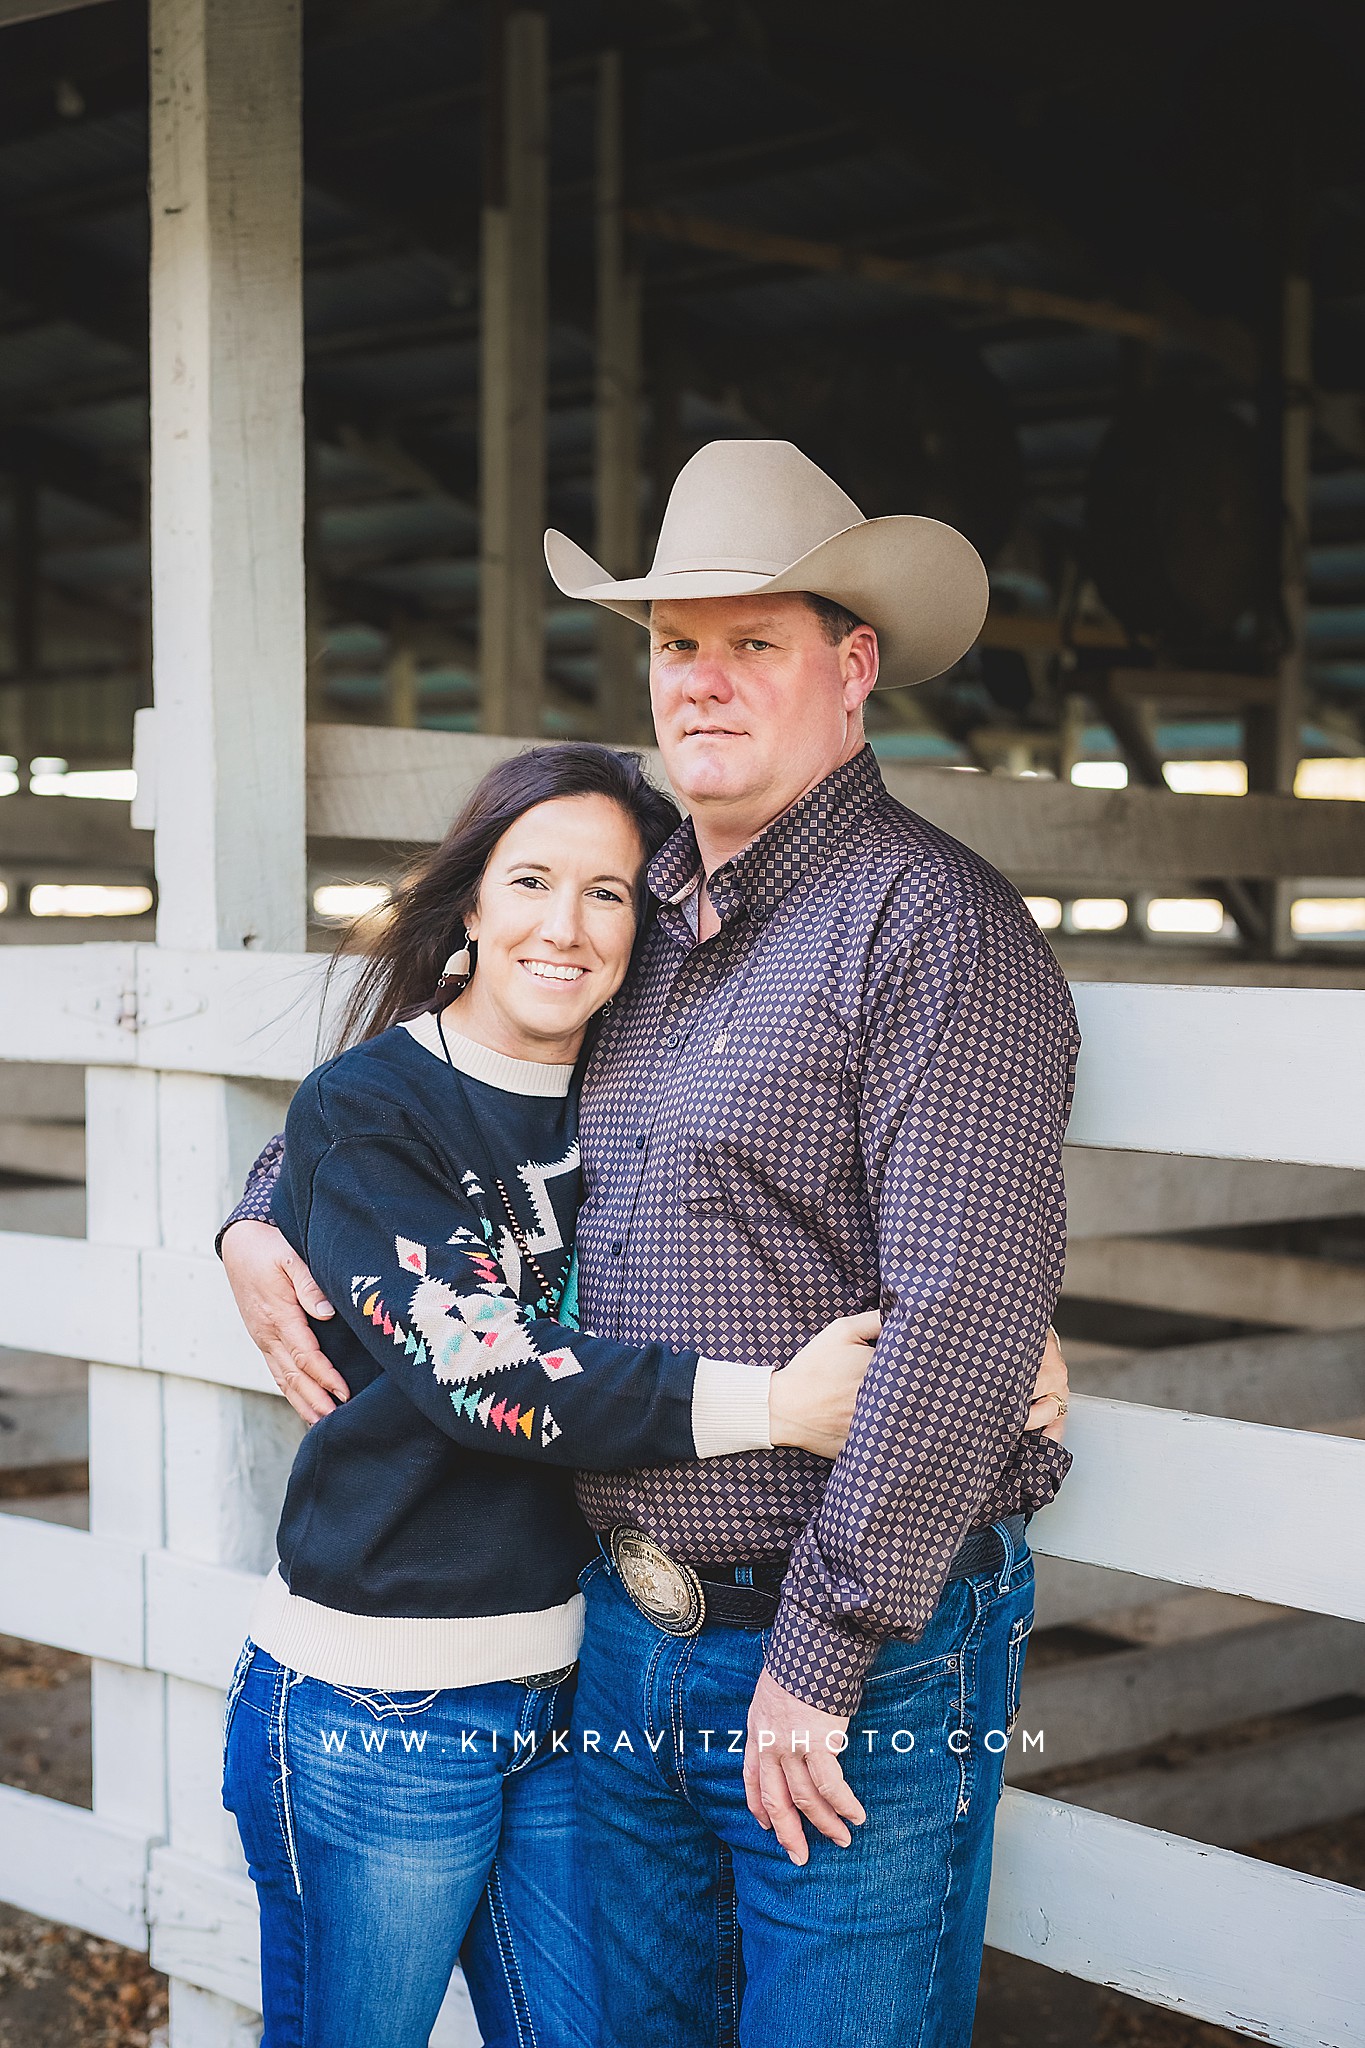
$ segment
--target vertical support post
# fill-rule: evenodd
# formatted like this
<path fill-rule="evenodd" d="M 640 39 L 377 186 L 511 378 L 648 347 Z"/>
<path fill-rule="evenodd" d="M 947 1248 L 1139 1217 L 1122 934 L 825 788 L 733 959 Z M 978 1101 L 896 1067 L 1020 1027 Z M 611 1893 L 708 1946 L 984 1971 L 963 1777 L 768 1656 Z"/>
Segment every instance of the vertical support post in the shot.
<path fill-rule="evenodd" d="M 305 940 L 303 455 L 299 97 L 299 0 L 153 0 L 151 182 L 152 611 L 159 758 L 170 767 L 157 793 L 158 939 L 178 947 L 302 949 Z"/>
<path fill-rule="evenodd" d="M 1312 433 L 1313 429 L 1312 288 L 1308 277 L 1292 272 L 1284 278 L 1281 309 L 1281 605 L 1285 634 L 1271 734 L 1273 787 L 1281 793 L 1292 794 L 1302 747 L 1302 725 L 1307 696 L 1307 627 Z M 1273 884 L 1271 950 L 1276 957 L 1289 957 L 1296 949 L 1290 916 L 1297 885 L 1293 880 Z"/>
<path fill-rule="evenodd" d="M 22 468 L 14 474 L 12 505 L 11 605 L 13 682 L 5 689 L 4 741 L 19 763 L 20 787 L 27 787 L 28 757 L 35 752 L 31 706 L 33 685 L 40 662 L 40 535 L 38 489 L 34 476 Z"/>
<path fill-rule="evenodd" d="M 611 49 L 599 59 L 596 236 L 597 280 L 596 451 L 597 556 L 613 577 L 638 573 L 639 529 L 641 346 L 641 279 L 628 259 L 624 221 L 624 90 L 622 53 Z M 596 624 L 598 667 L 598 730 L 603 740 L 633 743 L 640 737 L 639 681 L 640 629 L 632 622 L 599 608 Z"/>
<path fill-rule="evenodd" d="M 301 282 L 300 0 L 151 0 L 151 327 L 153 675 L 157 725 L 156 865 L 160 892 L 158 943 L 189 949 L 303 949 L 306 934 L 304 772 L 306 662 Z M 275 1399 L 168 1376 L 160 1382 L 165 1545 L 204 1562 L 265 1571 L 297 1426 Z M 156 1234 L 164 1245 L 203 1252 L 255 1141 L 279 1124 L 280 1092 L 205 1076 L 159 1074 L 151 1132 L 158 1194 Z M 177 1678 L 165 1684 L 167 1834 L 176 1851 L 240 1871 L 241 1851 L 219 1798 L 220 1693 Z M 252 2018 L 228 2000 L 172 1982 L 172 2048 L 197 2048 L 249 2038 Z M 92 1438 L 92 1495 L 119 1444 L 103 1427 Z"/>
<path fill-rule="evenodd" d="M 1281 583 L 1286 642 L 1280 665 L 1275 731 L 1275 787 L 1283 793 L 1292 793 L 1301 750 L 1301 728 L 1307 688 L 1307 616 L 1312 432 L 1313 428 L 1312 355 L 1312 286 L 1306 277 L 1292 274 L 1284 279 L 1282 311 L 1282 480 L 1283 508 Z"/>
<path fill-rule="evenodd" d="M 544 653 L 544 561 L 547 377 L 547 227 L 548 29 L 544 12 L 520 8 L 494 14 L 488 81 L 489 138 L 481 254 L 480 649 L 483 727 L 496 734 L 539 736 L 542 724 Z"/>
<path fill-rule="evenodd" d="M 394 620 L 390 638 L 390 649 L 385 675 L 386 719 L 389 726 L 413 728 L 419 724 L 419 686 L 417 660 L 410 630 L 405 620 L 400 617 Z"/>

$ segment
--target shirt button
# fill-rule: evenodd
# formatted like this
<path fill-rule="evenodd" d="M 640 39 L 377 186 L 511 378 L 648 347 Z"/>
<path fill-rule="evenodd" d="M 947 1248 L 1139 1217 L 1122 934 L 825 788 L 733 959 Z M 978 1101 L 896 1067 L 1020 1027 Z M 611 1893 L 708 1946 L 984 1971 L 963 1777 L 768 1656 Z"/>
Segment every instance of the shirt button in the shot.
<path fill-rule="evenodd" d="M 677 1046 L 680 1042 L 680 1034 L 676 1031 L 672 1031 L 666 1035 L 664 1042 L 666 1046 L 672 1048 Z"/>
<path fill-rule="evenodd" d="M 623 1246 L 622 1241 L 612 1241 L 611 1248 L 611 1253 L 613 1257 L 618 1257 L 622 1254 Z"/>
<path fill-rule="evenodd" d="M 637 1135 L 635 1142 L 635 1149 L 642 1152 L 646 1147 L 646 1137 L 643 1135 Z"/>

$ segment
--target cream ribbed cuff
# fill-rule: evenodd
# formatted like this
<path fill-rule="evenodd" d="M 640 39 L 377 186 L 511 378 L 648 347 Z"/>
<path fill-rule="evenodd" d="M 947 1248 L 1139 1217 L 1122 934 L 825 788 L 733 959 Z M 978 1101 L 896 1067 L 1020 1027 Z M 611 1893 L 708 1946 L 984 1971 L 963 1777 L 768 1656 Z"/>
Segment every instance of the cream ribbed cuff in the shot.
<path fill-rule="evenodd" d="M 772 1448 L 769 1409 L 770 1370 L 702 1357 L 697 1364 L 692 1407 L 692 1421 L 696 1458 L 701 1459 Z"/>

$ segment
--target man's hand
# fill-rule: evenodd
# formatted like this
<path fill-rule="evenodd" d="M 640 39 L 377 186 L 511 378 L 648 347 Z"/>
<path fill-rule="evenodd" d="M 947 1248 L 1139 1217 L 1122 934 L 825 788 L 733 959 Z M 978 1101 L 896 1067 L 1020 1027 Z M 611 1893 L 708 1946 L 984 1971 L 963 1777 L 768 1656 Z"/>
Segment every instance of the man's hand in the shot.
<path fill-rule="evenodd" d="M 867 1814 L 844 1777 L 839 1757 L 847 1743 L 848 1716 L 831 1714 L 806 1705 L 778 1683 L 764 1667 L 750 1707 L 743 1771 L 748 1808 L 765 1831 L 773 1831 L 795 1865 L 805 1865 L 809 1853 L 801 1815 L 842 1848 L 852 1844 L 849 1823 L 862 1824 Z"/>
<path fill-rule="evenodd" d="M 232 1224 L 222 1240 L 222 1259 L 239 1313 L 253 1341 L 264 1356 L 271 1375 L 293 1409 L 308 1425 L 320 1419 L 349 1397 L 345 1381 L 323 1354 L 308 1318 L 329 1319 L 334 1312 L 307 1267 L 275 1225 L 245 1219 Z"/>
<path fill-rule="evenodd" d="M 1046 1346 L 1024 1428 L 1025 1432 L 1040 1430 L 1045 1437 L 1061 1442 L 1064 1434 L 1064 1418 L 1069 1397 L 1069 1380 L 1066 1365 L 1055 1330 L 1049 1328 Z"/>

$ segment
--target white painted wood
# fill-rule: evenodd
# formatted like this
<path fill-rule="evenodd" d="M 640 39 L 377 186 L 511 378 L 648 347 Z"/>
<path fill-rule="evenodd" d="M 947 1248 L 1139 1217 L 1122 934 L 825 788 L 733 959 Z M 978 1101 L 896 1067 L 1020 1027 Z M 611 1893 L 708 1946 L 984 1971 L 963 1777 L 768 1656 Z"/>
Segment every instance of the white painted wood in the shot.
<path fill-rule="evenodd" d="M 263 1574 L 274 1562 L 274 1536 L 285 1486 L 304 1426 L 281 1399 L 169 1376 L 165 1381 L 166 1507 L 167 1548 L 190 1560 Z"/>
<path fill-rule="evenodd" d="M 258 2048 L 262 2033 L 261 2021 L 257 2014 L 231 2001 L 173 1976 L 169 1986 L 169 2026 L 165 2036 L 166 2048 Z M 155 2035 L 150 2048 L 162 2048 Z"/>
<path fill-rule="evenodd" d="M 204 1074 L 229 1074 L 296 1082 L 330 1051 L 330 1037 L 354 969 L 342 962 L 333 977 L 332 1003 L 319 1019 L 329 962 L 324 957 L 299 954 L 173 952 L 162 948 L 139 948 L 139 1025 L 136 1057 L 140 1065 Z"/>
<path fill-rule="evenodd" d="M 93 1808 L 98 1818 L 124 1825 L 157 1840 L 167 1833 L 165 1679 L 162 1673 L 97 1659 L 91 1664 L 91 1711 Z"/>
<path fill-rule="evenodd" d="M 157 1377 L 135 1369 L 92 1364 L 89 1374 L 88 1396 L 91 1455 L 91 1534 L 154 1549 L 163 1542 L 164 1524 L 162 1381 Z"/>
<path fill-rule="evenodd" d="M 1064 1148 L 1069 1240 L 1073 1245 L 1085 1238 L 1169 1233 L 1245 1223 L 1365 1213 L 1365 1173 L 1259 1161 L 1225 1160 L 1139 1152 L 1115 1152 L 1068 1146 Z"/>
<path fill-rule="evenodd" d="M 140 1832 L 84 1810 L 0 1784 L 0 1898 L 21 1909 L 137 1950 L 146 1948 L 145 1903 L 146 1837 Z"/>
<path fill-rule="evenodd" d="M 241 1323 L 220 1261 L 211 1253 L 197 1254 L 155 1248 L 142 1254 L 142 1364 L 155 1372 L 169 1372 L 265 1394 L 276 1392 L 265 1363 Z"/>
<path fill-rule="evenodd" d="M 303 783 L 305 674 L 298 0 L 153 0 L 151 11 L 151 370 L 153 666 L 158 756 L 175 770 L 158 776 L 155 845 L 159 894 L 158 937 L 168 945 L 235 949 L 301 947 L 305 936 Z"/>
<path fill-rule="evenodd" d="M 86 1241 L 3 1231 L 0 1237 L 0 1336 L 7 1345 L 69 1357 L 90 1357 L 117 1364 L 136 1364 L 139 1355 L 137 1258 L 123 1247 L 91 1244 Z"/>
<path fill-rule="evenodd" d="M 1325 1330 L 1365 1326 L 1365 1268 L 1318 1259 L 1131 1237 L 1086 1239 L 1069 1245 L 1063 1295 L 1306 1329 Z"/>
<path fill-rule="evenodd" d="M 156 1242 L 159 1231 L 157 1164 L 158 1079 L 154 1074 L 94 1065 L 85 1072 L 87 1140 L 87 1195 L 85 1236 L 105 1245 L 142 1245 Z"/>
<path fill-rule="evenodd" d="M 998 1811 L 987 1938 L 994 1946 L 1284 2048 L 1360 2048 L 1365 2041 L 1365 1895 L 1350 1888 L 1008 1788 Z"/>
<path fill-rule="evenodd" d="M 1365 1808 L 1365 1716 L 1325 1723 L 1271 1740 L 1203 1754 L 1170 1770 L 1137 1768 L 1058 1788 L 1054 1794 L 1070 1803 L 1228 1849 L 1342 1818 Z"/>
<path fill-rule="evenodd" d="M 142 1552 L 134 1546 L 94 1537 L 87 1532 L 13 1514 L 0 1514 L 0 1633 L 129 1664 L 143 1663 L 143 1599 Z"/>
<path fill-rule="evenodd" d="M 1365 1037 L 1365 990 L 1190 988 L 1077 983 L 1072 987 L 1084 1040 L 1068 1140 L 1073 1144 L 1242 1158 L 1261 1158 L 1347 1168 L 1365 1167 L 1365 1066 L 1358 1054 Z"/>
<path fill-rule="evenodd" d="M 136 1007 L 135 948 L 127 943 L 80 946 L 38 944 L 0 948 L 0 1041 L 6 1060 L 111 1064 L 132 1064 Z"/>
<path fill-rule="evenodd" d="M 1342 1694 L 1365 1693 L 1365 1629 L 1332 1617 L 1296 1615 L 1243 1629 L 1031 1669 L 1025 1661 L 1019 1729 L 1043 1738 L 1025 1750 L 1017 1734 L 1007 1760 L 1007 1776 L 1014 1782 L 1040 1770 L 1056 1771 L 1176 1737 L 1198 1734 L 1254 1716 L 1286 1712 Z M 1103 1801 L 1080 1801 L 1114 1811 Z"/>
<path fill-rule="evenodd" d="M 231 2000 L 251 2011 L 260 2011 L 258 1910 L 254 1888 L 246 1874 L 229 1872 L 173 1848 L 162 1846 L 152 1850 L 148 1888 L 151 1935 L 150 1955 L 153 1966 L 172 1976 Z"/>
<path fill-rule="evenodd" d="M 174 1677 L 222 1691 L 227 1687 L 244 1640 L 262 1575 L 196 1561 L 164 1550 L 149 1553 L 146 1562 L 147 1614 L 147 1662 Z"/>
<path fill-rule="evenodd" d="M 1365 1495 L 1365 1443 L 1077 1395 L 1068 1418 L 1068 1442 L 1076 1461 L 1058 1498 L 1030 1521 L 1029 1542 L 1033 1549 L 1182 1584 L 1204 1586 L 1311 1611 L 1365 1621 L 1365 1549 L 1359 1542 L 1360 1501 Z"/>

